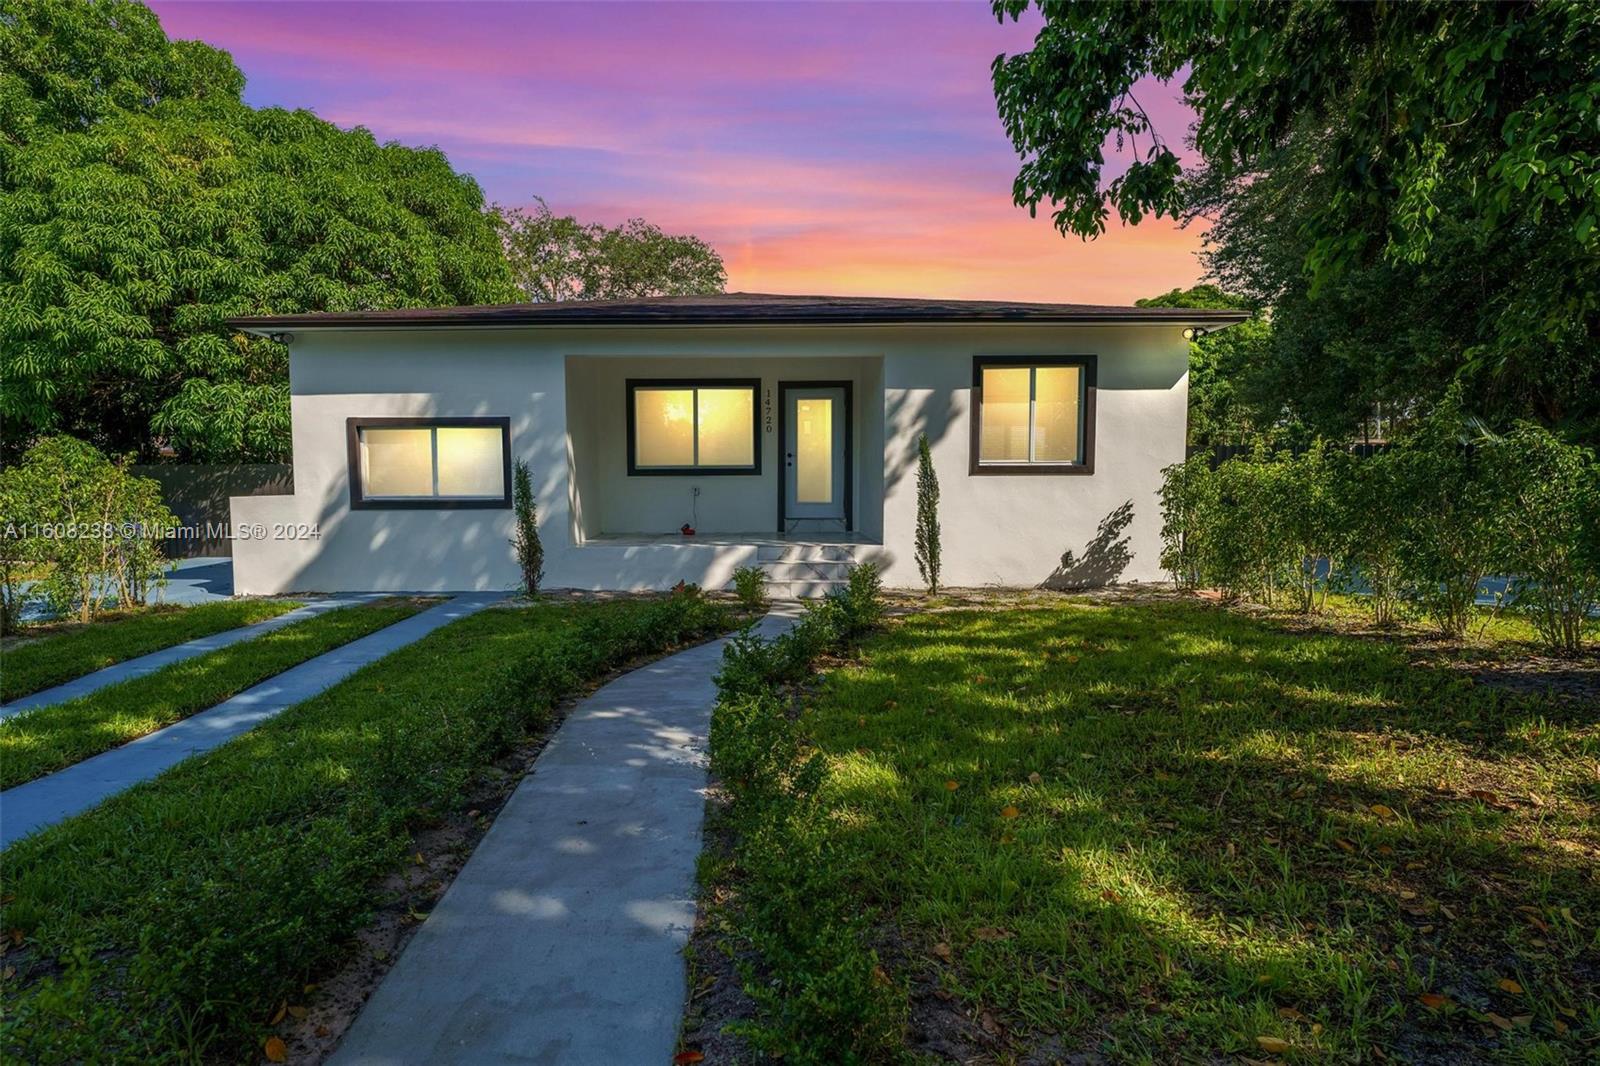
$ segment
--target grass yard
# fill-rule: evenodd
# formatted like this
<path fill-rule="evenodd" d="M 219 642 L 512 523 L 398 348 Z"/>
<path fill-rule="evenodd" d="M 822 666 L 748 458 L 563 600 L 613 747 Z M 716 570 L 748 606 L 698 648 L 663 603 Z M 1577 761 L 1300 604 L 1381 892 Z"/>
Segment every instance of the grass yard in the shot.
<path fill-rule="evenodd" d="M 208 708 L 294 666 L 402 620 L 430 605 L 428 600 L 392 598 L 337 609 L 115 685 L 65 703 L 41 707 L 0 722 L 0 788 L 8 788 L 62 768 L 145 735 Z"/>
<path fill-rule="evenodd" d="M 86 624 L 61 622 L 31 626 L 0 644 L 0 704 L 64 683 L 123 661 L 193 640 L 275 617 L 302 604 L 288 600 L 242 599 L 187 606 L 159 606 Z"/>
<path fill-rule="evenodd" d="M 450 624 L 235 740 L 7 850 L 0 927 L 9 932 L 0 997 L 0 1059 L 22 1062 L 236 1062 L 256 1059 L 290 1003 L 353 950 L 353 937 L 381 902 L 381 882 L 413 854 L 412 835 L 458 805 L 500 754 L 543 724 L 556 700 L 626 661 L 717 632 L 732 624 L 727 609 L 692 594 L 657 598 L 489 609 Z"/>
<path fill-rule="evenodd" d="M 1600 721 L 1596 706 L 1496 692 L 1455 671 L 1415 666 L 1397 644 L 1330 633 L 1293 633 L 1266 621 L 1197 602 L 1129 603 L 1055 600 L 1051 604 L 911 614 L 868 642 L 859 662 L 834 670 L 807 700 L 799 728 L 827 763 L 820 816 L 794 861 L 837 864 L 835 913 L 862 914 L 896 1001 L 889 1032 L 904 1024 L 905 1048 L 986 1061 L 1209 1061 L 1227 1055 L 1295 1061 L 1567 1062 L 1595 1056 L 1600 1037 Z M 711 875 L 734 899 L 723 917 L 734 929 L 760 902 L 740 898 L 738 866 Z M 838 1061 L 814 1051 L 829 1035 L 799 1034 L 789 1061 Z"/>

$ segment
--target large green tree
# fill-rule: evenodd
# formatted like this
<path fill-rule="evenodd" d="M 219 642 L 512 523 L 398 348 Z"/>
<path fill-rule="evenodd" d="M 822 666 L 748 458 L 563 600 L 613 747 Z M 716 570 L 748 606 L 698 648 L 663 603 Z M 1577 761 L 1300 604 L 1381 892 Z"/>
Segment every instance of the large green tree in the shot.
<path fill-rule="evenodd" d="M 377 143 L 366 129 L 341 130 L 308 112 L 250 108 L 241 101 L 243 78 L 226 53 L 196 42 L 170 42 L 152 11 L 128 0 L 0 0 L 0 418 L 8 451 L 40 433 L 66 431 L 110 450 L 153 454 L 165 444 L 190 460 L 279 459 L 288 452 L 287 354 L 281 344 L 228 332 L 222 319 L 239 314 L 493 302 L 516 298 L 494 226 L 475 181 L 452 171 L 441 152 Z"/>
<path fill-rule="evenodd" d="M 693 235 L 672 235 L 637 217 L 615 227 L 556 215 L 540 197 L 529 208 L 495 209 L 515 285 L 529 301 L 625 299 L 673 295 L 697 295 L 723 292 L 727 274 L 721 256 L 707 243 Z"/>
<path fill-rule="evenodd" d="M 1463 380 L 1471 404 L 1500 419 L 1524 413 L 1593 434 L 1600 415 L 1600 76 L 1600 6 L 1589 2 L 1344 4 L 1301 0 L 1283 4 L 1041 3 L 1045 23 L 1030 52 L 997 58 L 992 73 L 999 111 L 1022 161 L 1013 196 L 1032 211 L 1048 200 L 1058 229 L 1087 238 L 1102 233 L 1113 211 L 1126 221 L 1192 210 L 1198 185 L 1224 219 L 1218 275 L 1230 292 L 1240 289 L 1227 270 L 1250 271 L 1261 284 L 1249 297 L 1271 296 L 1279 352 L 1300 332 L 1306 365 L 1287 377 L 1340 390 L 1362 376 L 1358 405 L 1416 380 L 1415 399 L 1437 395 L 1442 380 Z M 1198 119 L 1191 135 L 1204 173 L 1185 174 L 1173 145 L 1183 131 L 1158 129 L 1136 96 L 1138 78 L 1180 76 Z M 1387 370 L 1358 374 L 1362 348 L 1385 329 L 1414 335 L 1380 351 Z M 996 13 L 1015 18 L 1029 5 L 1023 0 L 998 0 Z M 1112 168 L 1103 148 L 1109 142 L 1128 154 Z M 1359 311 L 1358 329 L 1346 332 L 1336 319 Z M 1285 299 L 1299 301 L 1299 317 L 1284 314 Z M 1238 243 L 1270 233 L 1270 247 Z M 1227 215 L 1254 188 L 1254 203 Z"/>
<path fill-rule="evenodd" d="M 1247 321 L 1195 339 L 1190 343 L 1189 380 L 1188 444 L 1198 448 L 1242 443 L 1278 424 L 1281 414 L 1273 397 L 1253 394 L 1251 369 L 1260 364 L 1271 341 L 1271 328 L 1264 316 L 1259 315 Z M 1208 283 L 1137 300 L 1136 306 L 1211 309 L 1248 309 L 1248 302 Z"/>

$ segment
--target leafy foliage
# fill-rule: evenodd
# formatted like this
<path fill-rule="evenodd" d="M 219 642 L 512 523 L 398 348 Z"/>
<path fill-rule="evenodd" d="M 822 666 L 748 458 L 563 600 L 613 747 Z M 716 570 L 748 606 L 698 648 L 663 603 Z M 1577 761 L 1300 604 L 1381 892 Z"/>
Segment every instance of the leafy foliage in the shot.
<path fill-rule="evenodd" d="M 513 478 L 513 503 L 515 527 L 512 542 L 523 578 L 524 590 L 529 597 L 537 596 L 544 573 L 544 551 L 539 533 L 535 498 L 531 483 L 529 468 L 524 460 L 518 459 L 515 464 Z"/>
<path fill-rule="evenodd" d="M 1029 53 L 996 59 L 996 102 L 1023 163 L 1013 192 L 1019 205 L 1055 203 L 1057 228 L 1087 238 L 1102 232 L 1113 208 L 1129 223 L 1147 214 L 1212 213 L 1212 271 L 1227 290 L 1274 309 L 1273 359 L 1240 388 L 1296 407 L 1314 434 L 1347 437 L 1378 403 L 1432 405 L 1452 379 L 1464 379 L 1468 407 L 1503 422 L 1520 415 L 1600 433 L 1600 362 L 1594 358 L 1600 322 L 1600 104 L 1593 73 L 1600 58 L 1600 13 L 1592 4 L 1563 0 L 1534 4 L 1325 4 L 1308 0 L 1287 4 L 1042 4 L 1046 22 Z M 1185 175 L 1133 92 L 1139 77 L 1171 78 L 1186 70 L 1185 95 L 1199 117 L 1193 133 L 1202 171 Z M 1130 155 L 1123 173 L 1105 184 L 1107 139 Z M 1000 17 L 1020 15 L 1026 0 L 998 0 Z"/>
<path fill-rule="evenodd" d="M 159 550 L 163 537 L 178 521 L 162 502 L 159 482 L 129 475 L 126 460 L 112 462 L 90 445 L 67 436 L 44 438 L 26 453 L 21 462 L 0 471 L 0 501 L 6 509 L 0 517 L 5 573 L 5 621 L 14 626 L 22 605 L 21 574 L 29 567 L 38 578 L 28 595 L 39 595 L 56 614 L 89 622 L 111 601 L 126 606 L 145 606 L 152 583 L 163 581 L 168 564 Z"/>
<path fill-rule="evenodd" d="M 1163 471 L 1163 563 L 1183 588 L 1212 583 L 1230 595 L 1271 604 L 1285 598 L 1304 613 L 1319 608 L 1336 587 L 1364 591 L 1377 624 L 1394 623 L 1402 606 L 1421 612 L 1445 635 L 1458 639 L 1468 632 L 1486 576 L 1511 577 L 1510 604 L 1528 613 L 1546 644 L 1556 651 L 1577 651 L 1600 596 L 1600 468 L 1589 451 L 1563 442 L 1544 428 L 1526 423 L 1505 438 L 1486 437 L 1463 415 L 1453 392 L 1391 449 L 1361 460 L 1322 444 L 1299 453 L 1257 451 L 1211 470 L 1200 455 Z"/>
<path fill-rule="evenodd" d="M 922 432 L 918 439 L 917 502 L 914 555 L 920 574 L 930 593 L 938 593 L 941 564 L 940 524 L 938 519 L 939 487 L 926 434 Z"/>
<path fill-rule="evenodd" d="M 1241 394 L 1252 381 L 1251 372 L 1261 359 L 1272 338 L 1272 325 L 1262 314 L 1251 319 L 1196 339 L 1190 343 L 1189 374 L 1188 445 L 1197 448 L 1243 444 L 1272 431 L 1281 413 L 1275 409 L 1275 399 Z M 1213 284 L 1202 284 L 1186 289 L 1175 289 L 1161 295 L 1136 301 L 1136 306 L 1217 309 L 1241 309 L 1250 306 L 1245 299 L 1229 295 Z"/>
<path fill-rule="evenodd" d="M 11 0 L 0 47 L 0 294 L 0 369 L 8 383 L 0 402 L 6 446 L 13 450 L 40 432 L 67 431 L 108 448 L 153 454 L 164 441 L 197 462 L 279 459 L 288 451 L 287 360 L 282 344 L 233 334 L 222 320 L 240 314 L 492 302 L 515 295 L 477 184 L 452 171 L 441 152 L 378 144 L 366 129 L 341 130 L 308 112 L 248 108 L 240 98 L 243 79 L 227 54 L 195 42 L 170 42 L 149 9 L 127 0 L 82 4 L 58 0 Z"/>
<path fill-rule="evenodd" d="M 720 255 L 709 245 L 693 235 L 669 235 L 642 219 L 633 218 L 616 227 L 580 222 L 573 216 L 556 216 L 541 197 L 528 209 L 494 209 L 514 283 L 528 301 L 617 299 L 721 293 L 726 286 L 726 272 Z"/>
<path fill-rule="evenodd" d="M 1590 616 L 1600 609 L 1600 467 L 1592 451 L 1562 442 L 1538 427 L 1524 423 L 1495 445 L 1489 455 L 1496 480 L 1512 490 L 1504 518 L 1504 540 L 1510 572 L 1517 576 L 1513 592 L 1518 605 L 1525 608 L 1546 644 L 1557 651 L 1577 652 Z"/>
<path fill-rule="evenodd" d="M 765 592 L 766 572 L 758 566 L 741 566 L 734 570 L 732 578 L 736 594 L 742 608 L 748 612 L 756 612 L 764 610 L 767 600 Z"/>

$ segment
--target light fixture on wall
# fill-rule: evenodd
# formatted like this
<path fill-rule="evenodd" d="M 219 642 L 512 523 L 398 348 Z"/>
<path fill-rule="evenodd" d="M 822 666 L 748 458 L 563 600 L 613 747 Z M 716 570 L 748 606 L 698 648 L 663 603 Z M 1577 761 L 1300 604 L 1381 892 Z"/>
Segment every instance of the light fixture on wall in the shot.
<path fill-rule="evenodd" d="M 278 343 L 285 344 L 289 344 L 293 342 L 294 338 L 293 334 L 285 332 L 275 332 L 267 335 L 269 340 Z"/>
<path fill-rule="evenodd" d="M 1183 330 L 1183 337 L 1187 340 L 1192 341 L 1197 340 L 1207 335 L 1209 331 L 1200 327 L 1188 327 Z"/>

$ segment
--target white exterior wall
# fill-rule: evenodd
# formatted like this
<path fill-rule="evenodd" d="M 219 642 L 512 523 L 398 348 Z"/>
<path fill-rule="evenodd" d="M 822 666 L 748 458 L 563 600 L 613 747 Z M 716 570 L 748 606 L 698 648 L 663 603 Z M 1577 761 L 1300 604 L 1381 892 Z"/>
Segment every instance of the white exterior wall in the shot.
<path fill-rule="evenodd" d="M 235 536 L 264 527 L 266 539 L 234 540 L 235 589 L 240 592 L 510 589 L 517 584 L 509 510 L 349 510 L 346 419 L 353 416 L 508 416 L 514 453 L 533 469 L 550 587 L 663 588 L 685 579 L 717 588 L 754 555 L 754 548 L 689 543 L 623 547 L 585 539 L 600 533 L 667 532 L 685 519 L 688 484 L 701 484 L 700 529 L 772 534 L 776 525 L 777 434 L 765 435 L 762 477 L 628 478 L 625 471 L 622 380 L 628 376 L 758 376 L 776 392 L 776 381 L 835 378 L 853 380 L 856 529 L 882 542 L 880 556 L 890 586 L 918 585 L 913 555 L 917 434 L 927 431 L 941 485 L 945 584 L 1032 586 L 1058 576 L 1063 552 L 1084 558 L 1102 521 L 1128 503 L 1132 519 L 1070 574 L 1073 579 L 1159 580 L 1159 470 L 1184 458 L 1187 348 L 1178 323 L 1158 326 L 931 325 L 779 328 L 617 327 L 396 331 L 298 331 L 292 346 L 291 373 L 295 495 L 233 499 Z M 1083 355 L 1098 355 L 1095 473 L 1088 476 L 970 476 L 968 403 L 974 355 Z M 300 524 L 319 529 L 317 540 L 285 535 Z"/>

